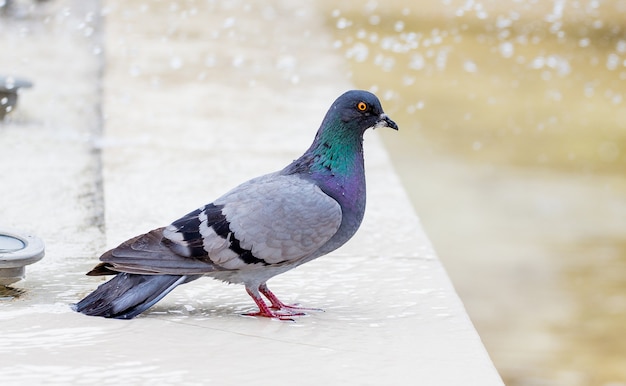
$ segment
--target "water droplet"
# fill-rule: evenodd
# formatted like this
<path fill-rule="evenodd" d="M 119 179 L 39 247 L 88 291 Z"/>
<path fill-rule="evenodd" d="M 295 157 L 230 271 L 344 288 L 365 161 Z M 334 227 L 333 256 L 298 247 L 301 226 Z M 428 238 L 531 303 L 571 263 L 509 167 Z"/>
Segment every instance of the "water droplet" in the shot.
<path fill-rule="evenodd" d="M 281 55 L 278 59 L 276 63 L 276 68 L 279 70 L 294 70 L 297 64 L 297 60 L 294 56 L 288 55 Z"/>
<path fill-rule="evenodd" d="M 364 5 L 364 9 L 367 14 L 373 13 L 378 7 L 378 2 L 375 0 L 369 0 L 371 1 L 367 1 Z"/>
<path fill-rule="evenodd" d="M 512 57 L 514 53 L 514 45 L 510 42 L 504 42 L 499 45 L 499 49 L 500 53 L 503 57 L 508 58 Z"/>
<path fill-rule="evenodd" d="M 413 55 L 412 56 L 408 67 L 414 70 L 420 70 L 424 68 L 425 64 L 425 60 L 423 56 L 419 53 L 417 53 Z"/>
<path fill-rule="evenodd" d="M 171 58 L 169 64 L 172 69 L 176 70 L 180 69 L 183 65 L 184 64 L 183 60 L 179 57 L 176 56 Z"/>
<path fill-rule="evenodd" d="M 395 94 L 396 93 L 392 90 L 388 90 L 384 92 L 382 97 L 384 101 L 388 101 L 393 99 Z"/>
<path fill-rule="evenodd" d="M 611 71 L 615 70 L 618 66 L 620 63 L 620 59 L 618 55 L 614 53 L 612 53 L 608 55 L 606 63 L 606 68 Z"/>
<path fill-rule="evenodd" d="M 381 67 L 383 71 L 388 72 L 392 70 L 395 64 L 395 58 L 390 56 L 388 57 L 381 54 L 380 54 L 379 53 L 374 60 L 374 64 L 375 64 Z"/>
<path fill-rule="evenodd" d="M 512 20 L 501 15 L 499 15 L 496 20 L 496 27 L 502 29 L 510 27 L 512 24 Z"/>
<path fill-rule="evenodd" d="M 230 17 L 226 19 L 225 19 L 222 26 L 223 26 L 224 30 L 225 29 L 231 28 L 235 23 L 235 19 L 234 17 Z"/>
<path fill-rule="evenodd" d="M 435 61 L 438 69 L 440 70 L 444 70 L 446 66 L 447 62 L 447 56 L 448 54 L 446 50 L 440 50 L 438 53 Z"/>
<path fill-rule="evenodd" d="M 477 66 L 473 61 L 469 60 L 468 60 L 464 62 L 463 67 L 466 72 L 471 73 L 475 73 L 477 70 Z"/>
<path fill-rule="evenodd" d="M 337 20 L 336 27 L 339 29 L 343 29 L 347 28 L 352 25 L 352 23 L 351 21 L 347 19 L 342 17 Z"/>
<path fill-rule="evenodd" d="M 612 103 L 615 104 L 620 104 L 622 101 L 622 95 L 620 94 L 615 94 L 611 99 Z"/>
<path fill-rule="evenodd" d="M 237 56 L 232 59 L 232 65 L 237 68 L 242 67 L 245 61 L 244 57 L 240 55 Z"/>
<path fill-rule="evenodd" d="M 358 42 L 352 46 L 346 53 L 346 57 L 349 59 L 353 59 L 358 62 L 364 62 L 367 58 L 369 54 L 369 50 L 368 45 Z"/>

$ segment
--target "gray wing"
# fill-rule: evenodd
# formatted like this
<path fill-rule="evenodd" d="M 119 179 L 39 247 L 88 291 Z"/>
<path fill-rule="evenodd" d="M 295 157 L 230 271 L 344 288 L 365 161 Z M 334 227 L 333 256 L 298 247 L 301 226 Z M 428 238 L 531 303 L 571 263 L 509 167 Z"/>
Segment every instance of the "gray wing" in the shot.
<path fill-rule="evenodd" d="M 340 205 L 314 184 L 297 176 L 285 176 L 277 174 L 269 174 L 249 181 L 237 187 L 215 201 L 190 213 L 166 227 L 128 241 L 100 258 L 107 264 L 114 266 L 114 271 L 173 274 L 197 274 L 223 270 L 233 270 L 295 262 L 314 253 L 336 233 L 341 223 L 342 213 Z"/>

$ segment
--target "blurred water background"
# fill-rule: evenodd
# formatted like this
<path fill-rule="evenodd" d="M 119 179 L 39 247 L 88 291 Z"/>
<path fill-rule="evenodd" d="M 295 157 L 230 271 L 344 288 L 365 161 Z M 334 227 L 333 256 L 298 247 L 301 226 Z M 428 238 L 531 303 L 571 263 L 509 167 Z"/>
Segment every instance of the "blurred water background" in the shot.
<path fill-rule="evenodd" d="M 323 7 L 338 50 L 349 59 L 349 74 L 357 86 L 374 91 L 382 97 L 386 110 L 401 126 L 400 136 L 381 132 L 395 165 L 427 230 L 490 354 L 507 385 L 626 385 L 626 176 L 626 0 L 541 1 L 537 0 L 476 1 L 472 0 L 368 1 L 325 2 Z"/>

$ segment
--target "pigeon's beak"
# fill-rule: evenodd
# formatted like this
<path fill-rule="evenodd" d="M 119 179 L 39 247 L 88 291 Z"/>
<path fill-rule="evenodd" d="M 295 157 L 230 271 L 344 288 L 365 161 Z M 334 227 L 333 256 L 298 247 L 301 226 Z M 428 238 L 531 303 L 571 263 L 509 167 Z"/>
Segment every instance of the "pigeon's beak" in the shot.
<path fill-rule="evenodd" d="M 398 131 L 398 127 L 396 123 L 392 120 L 385 114 L 383 113 L 384 114 L 380 114 L 379 119 L 373 128 L 388 127 Z"/>

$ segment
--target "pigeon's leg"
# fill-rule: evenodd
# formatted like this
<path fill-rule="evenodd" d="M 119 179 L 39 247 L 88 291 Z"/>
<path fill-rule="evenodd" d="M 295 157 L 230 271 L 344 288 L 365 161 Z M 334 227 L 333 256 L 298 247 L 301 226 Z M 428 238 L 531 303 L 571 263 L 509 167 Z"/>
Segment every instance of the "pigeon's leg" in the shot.
<path fill-rule="evenodd" d="M 269 290 L 266 283 L 264 283 L 259 286 L 259 291 L 271 302 L 272 306 L 271 308 L 279 310 L 285 310 L 293 316 L 298 316 L 305 315 L 304 311 L 322 311 L 321 309 L 309 308 L 300 307 L 296 305 L 288 305 L 279 300 L 275 294 Z"/>
<path fill-rule="evenodd" d="M 293 316 L 290 314 L 286 315 L 271 311 L 256 289 L 252 289 L 246 286 L 246 291 L 255 302 L 259 308 L 259 312 L 253 313 L 248 313 L 244 315 L 249 316 L 259 316 L 263 317 L 276 318 L 280 320 L 294 321 L 288 316 Z"/>

